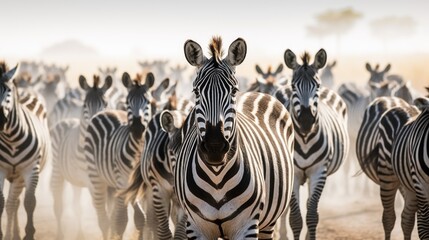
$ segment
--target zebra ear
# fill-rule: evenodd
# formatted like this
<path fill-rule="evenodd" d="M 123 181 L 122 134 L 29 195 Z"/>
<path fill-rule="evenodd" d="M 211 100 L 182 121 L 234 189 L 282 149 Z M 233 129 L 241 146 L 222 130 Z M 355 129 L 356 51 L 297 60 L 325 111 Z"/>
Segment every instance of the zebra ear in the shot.
<path fill-rule="evenodd" d="M 86 90 L 90 89 L 90 87 L 87 82 L 86 78 L 82 75 L 80 75 L 79 78 L 79 84 L 82 89 L 86 91 Z"/>
<path fill-rule="evenodd" d="M 151 72 L 149 72 L 146 76 L 145 84 L 148 89 L 150 89 L 154 84 L 155 79 L 153 73 Z"/>
<path fill-rule="evenodd" d="M 14 76 L 17 71 L 18 67 L 19 69 L 19 65 L 18 63 L 15 67 L 4 74 L 5 80 L 7 82 L 11 80 L 11 78 L 12 80 Z"/>
<path fill-rule="evenodd" d="M 226 58 L 227 61 L 230 65 L 235 66 L 240 65 L 244 60 L 246 56 L 247 51 L 247 47 L 246 43 L 242 38 L 238 38 L 232 43 L 231 44 L 229 48 L 227 57 Z"/>
<path fill-rule="evenodd" d="M 315 58 L 313 65 L 316 69 L 320 69 L 324 67 L 326 65 L 327 59 L 327 55 L 326 51 L 322 48 L 316 53 Z"/>
<path fill-rule="evenodd" d="M 112 81 L 113 82 L 112 78 L 110 75 L 106 77 L 105 80 L 104 84 L 101 89 L 103 89 L 101 90 L 105 93 L 112 85 Z"/>
<path fill-rule="evenodd" d="M 372 72 L 373 72 L 373 71 L 370 64 L 368 63 L 367 62 L 365 66 L 367 70 L 367 71 Z"/>
<path fill-rule="evenodd" d="M 289 49 L 287 49 L 284 54 L 284 60 L 287 67 L 293 70 L 294 69 L 298 66 L 296 59 L 296 55 Z"/>
<path fill-rule="evenodd" d="M 427 98 L 419 97 L 414 100 L 414 103 L 419 110 L 423 110 L 429 108 L 429 99 Z"/>
<path fill-rule="evenodd" d="M 166 110 L 162 112 L 160 116 L 161 124 L 160 124 L 163 131 L 170 133 L 177 129 L 174 123 L 175 123 L 175 118 L 171 112 L 167 110 Z"/>
<path fill-rule="evenodd" d="M 391 67 L 391 63 L 390 65 L 389 63 L 383 71 L 385 73 L 389 71 Z"/>
<path fill-rule="evenodd" d="M 262 74 L 264 74 L 262 70 L 258 64 L 256 64 L 255 68 L 258 74 L 264 75 Z"/>
<path fill-rule="evenodd" d="M 274 74 L 275 75 L 280 74 L 278 73 L 282 72 L 283 68 L 283 64 L 280 64 Z"/>
<path fill-rule="evenodd" d="M 130 89 L 133 85 L 130 75 L 126 72 L 124 72 L 122 78 L 122 82 L 124 86 L 128 89 Z"/>
<path fill-rule="evenodd" d="M 204 58 L 201 46 L 197 43 L 191 40 L 187 40 L 185 43 L 184 48 L 185 56 L 188 62 L 193 66 L 200 67 L 203 63 Z"/>

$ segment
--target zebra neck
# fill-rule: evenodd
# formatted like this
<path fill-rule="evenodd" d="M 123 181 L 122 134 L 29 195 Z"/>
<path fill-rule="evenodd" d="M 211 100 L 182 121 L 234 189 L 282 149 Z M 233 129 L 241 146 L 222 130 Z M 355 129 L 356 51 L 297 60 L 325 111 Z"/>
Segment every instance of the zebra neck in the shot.
<path fill-rule="evenodd" d="M 26 117 L 17 97 L 14 101 L 14 104 L 7 118 L 3 131 L 1 132 L 4 136 L 9 137 L 13 137 L 16 133 L 21 132 L 26 132 L 28 128 L 28 126 L 26 123 Z"/>
<path fill-rule="evenodd" d="M 146 128 L 145 127 L 141 122 L 140 120 L 134 119 L 133 120 L 129 126 L 131 136 L 137 141 L 141 140 L 143 136 L 143 134 Z"/>

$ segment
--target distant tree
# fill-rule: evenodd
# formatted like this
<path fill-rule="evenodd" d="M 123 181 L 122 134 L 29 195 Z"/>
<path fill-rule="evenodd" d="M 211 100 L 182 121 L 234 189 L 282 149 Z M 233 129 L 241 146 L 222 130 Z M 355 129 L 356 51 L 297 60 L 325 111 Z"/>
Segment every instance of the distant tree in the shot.
<path fill-rule="evenodd" d="M 361 13 L 357 12 L 351 8 L 343 8 L 345 9 L 333 10 L 328 10 L 317 15 L 316 17 L 317 23 L 315 26 L 311 26 L 307 27 L 307 32 L 310 34 L 318 34 L 319 37 L 329 35 L 335 35 L 336 41 L 337 50 L 339 53 L 340 47 L 340 38 L 345 34 L 351 30 L 357 20 L 362 17 Z"/>
<path fill-rule="evenodd" d="M 411 17 L 407 16 L 403 17 L 391 16 L 386 17 L 382 18 L 371 21 L 370 26 L 371 32 L 374 36 L 382 41 L 385 51 L 387 51 L 387 46 L 388 42 L 401 38 L 407 37 L 415 33 L 415 29 L 416 23 Z"/>

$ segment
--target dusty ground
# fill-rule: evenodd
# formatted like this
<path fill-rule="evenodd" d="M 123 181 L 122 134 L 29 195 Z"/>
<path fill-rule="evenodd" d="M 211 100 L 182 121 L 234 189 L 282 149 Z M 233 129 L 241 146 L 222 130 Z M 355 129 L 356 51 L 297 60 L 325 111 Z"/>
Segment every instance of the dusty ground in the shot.
<path fill-rule="evenodd" d="M 337 240 L 384 239 L 384 235 L 381 222 L 381 216 L 382 210 L 380 201 L 375 187 L 372 183 L 368 189 L 362 181 L 366 178 L 364 176 L 354 177 L 347 177 L 347 182 L 348 188 L 341 184 L 346 182 L 344 177 L 340 173 L 328 179 L 328 183 L 322 196 L 320 203 L 320 220 L 317 232 L 318 239 Z M 55 239 L 56 227 L 56 223 L 53 212 L 52 203 L 52 198 L 46 183 L 42 180 L 37 193 L 38 199 L 38 203 L 35 213 L 36 239 Z M 96 221 L 95 212 L 92 206 L 88 192 L 84 190 L 81 201 L 83 209 L 83 218 L 81 222 L 84 229 L 86 239 L 102 239 L 101 234 Z M 69 188 L 67 188 L 65 202 L 67 207 L 64 212 L 63 223 L 65 234 L 65 239 L 76 239 L 76 231 L 77 221 L 74 216 L 75 210 L 71 207 L 73 197 Z M 397 223 L 393 232 L 393 240 L 403 239 L 399 222 L 402 205 L 402 201 L 397 201 Z M 19 213 L 22 238 L 26 219 L 25 211 L 21 205 Z M 132 221 L 130 219 L 124 239 L 133 239 L 134 229 Z M 302 186 L 302 201 L 301 206 L 305 206 L 306 193 L 306 189 Z M 6 214 L 3 214 L 2 228 L 5 232 Z M 418 239 L 416 230 L 413 231 L 413 239 Z M 304 229 L 300 239 L 304 239 L 306 230 Z"/>

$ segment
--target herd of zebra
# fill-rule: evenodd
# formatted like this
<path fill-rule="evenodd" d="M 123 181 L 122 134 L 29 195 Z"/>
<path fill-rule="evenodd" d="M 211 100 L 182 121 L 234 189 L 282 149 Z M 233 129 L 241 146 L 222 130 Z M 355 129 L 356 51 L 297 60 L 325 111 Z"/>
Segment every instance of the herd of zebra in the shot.
<path fill-rule="evenodd" d="M 327 52 L 322 48 L 315 54 L 313 62 L 307 52 L 302 55 L 300 63 L 294 53 L 288 49 L 284 52 L 284 64 L 293 71 L 291 76 L 282 75 L 282 63 L 274 72 L 270 67 L 266 73 L 256 64 L 258 79 L 244 91 L 235 70 L 246 58 L 247 44 L 241 37 L 231 43 L 224 58 L 221 37 L 213 37 L 209 45 L 210 56 L 206 57 L 199 43 L 189 40 L 184 43 L 185 58 L 195 69 L 191 85 L 181 88 L 193 93 L 191 98 L 182 97 L 177 81 L 172 85 L 168 77 L 155 86 L 156 78 L 164 79 L 166 61 L 141 62 L 144 72 L 133 78 L 125 71 L 120 80 L 115 77 L 116 68 L 99 69 L 99 75 L 94 75 L 92 84 L 83 76 L 78 77 L 80 88 L 73 88 L 64 81 L 67 68 L 46 65 L 42 74 L 37 63 L 26 62 L 9 70 L 5 63 L 0 63 L 0 218 L 6 206 L 7 219 L 5 236 L 0 228 L 0 239 L 19 239 L 18 209 L 22 192 L 25 187 L 24 205 L 27 215 L 24 239 L 35 239 L 33 216 L 36 205 L 35 193 L 41 171 L 49 171 L 47 182 L 40 178 L 40 184 L 49 184 L 53 196 L 57 230 L 56 239 L 64 239 L 62 224 L 64 184 L 68 181 L 73 187 L 75 213 L 81 218 L 80 195 L 83 188 L 89 189 L 103 239 L 122 238 L 128 221 L 128 204 L 134 209 L 134 222 L 140 239 L 286 239 L 288 221 L 295 239 L 300 239 L 303 223 L 300 207 L 300 185 L 308 184 L 306 224 L 308 230 L 307 239 L 315 239 L 319 220 L 318 205 L 328 177 L 352 159 L 360 164 L 362 171 L 379 186 L 383 210 L 382 220 L 386 239 L 390 239 L 395 220 L 394 201 L 398 189 L 405 201 L 401 224 L 405 239 L 410 239 L 417 213 L 418 236 L 422 239 L 429 239 L 429 99 L 415 95 L 410 86 L 397 75 L 387 75 L 391 65 L 382 70 L 365 65 L 371 76 L 366 86 L 346 83 L 337 88 L 331 70 L 336 63 L 327 64 Z M 5 179 L 11 182 L 6 202 L 3 192 Z M 78 238 L 85 236 L 79 222 Z M 179 66 L 170 70 L 177 73 L 185 69 Z M 172 79 L 179 80 L 178 74 L 170 74 Z"/>

